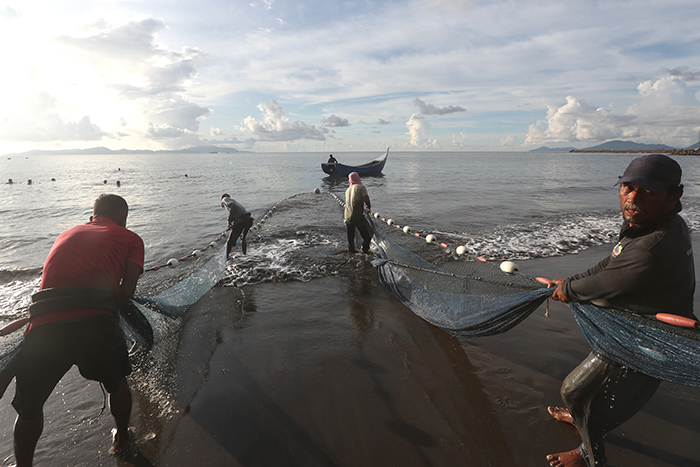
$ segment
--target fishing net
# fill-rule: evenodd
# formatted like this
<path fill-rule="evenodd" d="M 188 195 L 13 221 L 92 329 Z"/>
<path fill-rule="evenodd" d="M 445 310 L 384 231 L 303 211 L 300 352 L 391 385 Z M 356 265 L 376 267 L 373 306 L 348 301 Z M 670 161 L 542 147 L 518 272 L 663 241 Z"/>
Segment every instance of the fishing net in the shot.
<path fill-rule="evenodd" d="M 378 257 L 373 261 L 381 282 L 393 292 L 395 296 L 415 313 L 430 323 L 455 334 L 466 336 L 484 336 L 504 332 L 516 325 L 528 316 L 551 295 L 553 289 L 548 289 L 534 278 L 517 272 L 506 273 L 496 264 L 479 260 L 474 257 L 459 257 L 455 254 L 446 254 L 446 246 L 435 242 L 417 241 L 417 235 L 390 222 L 375 222 L 372 217 L 366 216 L 368 222 L 374 231 L 373 241 Z M 410 250 L 401 245 L 410 246 Z"/>
<path fill-rule="evenodd" d="M 223 278 L 226 267 L 226 254 L 225 241 L 220 245 L 213 241 L 209 246 L 201 250 L 197 250 L 191 255 L 180 260 L 170 260 L 168 264 L 145 272 L 143 276 L 139 281 L 134 299 L 138 303 L 147 304 L 159 312 L 173 317 L 180 316 Z"/>
<path fill-rule="evenodd" d="M 696 387 L 700 387 L 700 330 L 696 328 L 687 328 L 675 326 L 662 322 L 652 316 L 640 315 L 624 310 L 603 308 L 587 303 L 572 302 L 570 305 L 573 315 L 591 346 L 596 352 L 622 365 L 656 378 L 672 382 Z"/>
<path fill-rule="evenodd" d="M 379 257 L 373 261 L 381 281 L 400 300 L 415 313 L 427 321 L 454 334 L 473 337 L 491 335 L 507 331 L 524 319 L 552 294 L 554 289 L 548 289 L 531 277 L 519 273 L 511 274 L 503 272 L 497 264 L 480 261 L 473 257 L 459 258 L 444 244 L 432 244 L 410 238 L 421 235 L 404 233 L 400 227 L 387 220 L 375 221 L 368 216 L 368 221 L 374 230 L 373 242 Z M 700 329 L 679 327 L 662 322 L 651 316 L 639 315 L 625 310 L 599 307 L 589 303 L 570 302 L 569 306 L 575 319 L 592 348 L 598 353 L 624 366 L 656 378 L 685 385 L 700 387 Z"/>

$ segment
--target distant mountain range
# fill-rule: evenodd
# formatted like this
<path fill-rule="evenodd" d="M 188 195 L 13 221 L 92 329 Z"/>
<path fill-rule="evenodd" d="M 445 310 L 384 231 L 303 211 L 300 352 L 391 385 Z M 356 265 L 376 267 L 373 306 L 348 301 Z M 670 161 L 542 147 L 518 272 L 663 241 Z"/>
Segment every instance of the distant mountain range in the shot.
<path fill-rule="evenodd" d="M 637 143 L 630 141 L 613 140 L 594 146 L 580 149 L 571 147 L 559 148 L 550 148 L 545 146 L 529 151 L 530 152 L 560 152 L 581 151 L 589 151 L 593 152 L 598 151 L 643 151 L 666 150 L 680 149 L 661 144 L 649 144 Z M 682 149 L 697 149 L 699 145 L 699 142 L 687 148 L 679 148 Z"/>
<path fill-rule="evenodd" d="M 115 154 L 179 154 L 186 153 L 190 154 L 221 153 L 234 153 L 241 152 L 233 148 L 214 146 L 198 146 L 176 150 L 129 150 L 127 149 L 113 150 L 103 147 L 97 147 L 86 149 L 45 150 L 35 150 L 19 153 L 5 154 L 4 156 L 52 155 L 92 155 Z"/>
<path fill-rule="evenodd" d="M 86 149 L 42 150 L 33 150 L 20 153 L 10 153 L 3 156 L 55 155 L 92 155 L 115 154 L 177 154 L 236 153 L 241 152 L 234 148 L 208 145 L 206 146 L 198 146 L 175 150 L 132 150 L 126 149 L 114 150 L 103 147 L 97 147 Z M 662 144 L 646 144 L 629 141 L 613 140 L 594 146 L 580 149 L 572 147 L 551 148 L 546 146 L 531 150 L 528 152 L 559 152 L 582 151 L 586 152 L 607 151 L 646 151 L 663 150 L 670 151 L 678 149 L 692 150 L 699 148 L 700 142 L 685 148 L 675 148 Z"/>

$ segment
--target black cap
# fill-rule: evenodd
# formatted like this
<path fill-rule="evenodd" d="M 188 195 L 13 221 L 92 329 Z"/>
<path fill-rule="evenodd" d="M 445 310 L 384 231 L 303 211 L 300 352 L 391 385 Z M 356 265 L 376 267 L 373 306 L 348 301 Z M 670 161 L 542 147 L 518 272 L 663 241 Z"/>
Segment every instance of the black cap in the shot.
<path fill-rule="evenodd" d="M 629 183 L 633 183 L 652 192 L 658 192 L 670 187 L 675 187 L 680 184 L 682 172 L 680 165 L 673 159 L 663 154 L 649 154 L 634 159 L 627 167 L 622 177 L 621 176 L 616 184 Z"/>

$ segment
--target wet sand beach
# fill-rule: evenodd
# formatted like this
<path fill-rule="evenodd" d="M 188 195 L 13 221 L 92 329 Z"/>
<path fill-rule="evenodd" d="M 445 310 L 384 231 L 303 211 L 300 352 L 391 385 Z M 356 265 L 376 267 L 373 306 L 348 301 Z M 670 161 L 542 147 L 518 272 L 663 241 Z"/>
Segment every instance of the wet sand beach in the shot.
<path fill-rule="evenodd" d="M 548 319 L 543 305 L 513 331 L 486 338 L 460 339 L 430 325 L 399 303 L 378 281 L 375 270 L 358 257 L 349 259 L 345 273 L 306 282 L 265 283 L 239 288 L 218 286 L 187 312 L 165 358 L 151 359 L 154 367 L 141 369 L 132 375 L 135 399 L 132 421 L 137 449 L 128 461 L 110 456 L 112 419 L 107 411 L 93 422 L 103 404 L 100 386 L 83 381 L 73 369 L 56 389 L 46 406 L 46 426 L 36 454 L 36 466 L 367 466 L 529 466 L 546 465 L 546 454 L 572 449 L 580 443 L 576 429 L 550 419 L 545 407 L 560 404 L 560 381 L 591 351 L 567 308 L 559 303 L 551 303 Z M 610 466 L 700 466 L 700 389 L 664 383 L 647 407 L 608 437 Z M 570 256 L 518 262 L 521 273 L 560 277 L 589 268 L 610 250 L 608 245 Z M 0 404 L 1 458 L 11 460 L 14 412 L 9 404 L 15 388 L 11 385 Z"/>

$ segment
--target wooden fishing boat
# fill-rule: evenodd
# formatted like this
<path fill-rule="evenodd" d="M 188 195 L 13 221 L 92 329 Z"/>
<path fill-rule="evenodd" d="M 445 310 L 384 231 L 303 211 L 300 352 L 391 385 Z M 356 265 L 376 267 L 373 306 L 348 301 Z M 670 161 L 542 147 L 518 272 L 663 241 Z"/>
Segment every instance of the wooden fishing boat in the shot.
<path fill-rule="evenodd" d="M 357 166 L 351 166 L 339 163 L 322 163 L 321 167 L 323 171 L 331 176 L 347 177 L 351 172 L 357 172 L 360 176 L 369 175 L 376 175 L 382 172 L 388 156 L 389 148 L 387 148 L 386 153 L 381 156 L 380 157 L 365 164 Z"/>

